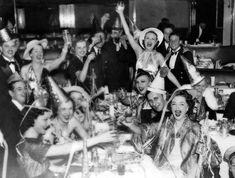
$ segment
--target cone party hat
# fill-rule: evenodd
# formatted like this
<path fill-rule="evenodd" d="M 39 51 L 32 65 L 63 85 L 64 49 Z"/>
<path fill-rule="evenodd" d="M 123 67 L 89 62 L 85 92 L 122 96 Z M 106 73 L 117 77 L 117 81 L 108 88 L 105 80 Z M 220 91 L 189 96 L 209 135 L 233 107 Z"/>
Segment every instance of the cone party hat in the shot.
<path fill-rule="evenodd" d="M 202 81 L 205 77 L 200 74 L 197 70 L 196 68 L 188 59 L 181 55 L 181 58 L 184 65 L 184 67 L 188 75 L 191 85 L 193 86 L 197 84 Z"/>
<path fill-rule="evenodd" d="M 158 73 L 150 85 L 147 90 L 151 92 L 153 92 L 161 94 L 166 94 L 165 88 L 165 84 L 164 77 L 163 79 L 160 75 L 160 72 L 158 72 Z"/>

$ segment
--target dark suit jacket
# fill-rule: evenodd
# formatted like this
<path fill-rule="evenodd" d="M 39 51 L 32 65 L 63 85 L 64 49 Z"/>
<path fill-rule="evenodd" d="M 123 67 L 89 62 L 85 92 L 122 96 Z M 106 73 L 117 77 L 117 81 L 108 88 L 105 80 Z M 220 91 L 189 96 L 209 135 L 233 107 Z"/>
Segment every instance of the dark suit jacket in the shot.
<path fill-rule="evenodd" d="M 182 55 L 188 59 L 192 64 L 194 63 L 193 60 L 193 56 L 191 52 L 191 51 L 188 50 L 181 47 L 177 56 L 174 69 L 171 69 L 171 71 L 174 75 L 178 81 L 181 85 L 186 84 L 190 84 L 190 80 L 189 79 L 188 74 L 187 74 L 181 59 L 180 56 Z M 167 78 L 165 78 L 165 89 L 170 93 L 172 93 L 176 88 L 176 86 Z M 170 58 L 169 58 L 166 63 L 169 67 Z"/>
<path fill-rule="evenodd" d="M 163 39 L 163 41 L 159 46 L 159 48 L 158 46 L 156 50 L 162 54 L 164 58 L 166 56 L 169 51 L 168 50 L 165 46 L 165 42 Z"/>
<path fill-rule="evenodd" d="M 15 147 L 18 142 L 20 141 L 19 126 L 22 118 L 22 114 L 21 113 L 15 105 L 10 101 L 4 104 L 4 109 L 0 109 L 0 113 L 1 117 L 0 122 L 0 128 L 8 145 L 9 152 L 8 163 L 8 177 L 20 177 L 19 175 L 20 173 L 19 166 L 17 162 L 16 157 L 17 156 Z M 2 167 L 2 165 L 4 150 L 1 146 L 0 151 L 0 170 Z"/>
<path fill-rule="evenodd" d="M 13 74 L 8 64 L 5 59 L 4 59 L 2 55 L 0 55 L 0 67 L 3 72 L 6 76 L 7 79 Z M 20 66 L 17 60 L 15 59 L 16 62 L 15 67 L 17 72 L 20 73 Z"/>
<path fill-rule="evenodd" d="M 199 34 L 199 26 L 196 26 L 192 27 L 192 30 L 189 38 L 189 42 L 190 44 L 194 44 L 195 43 L 197 38 L 198 38 Z M 211 41 L 212 39 L 211 35 L 207 29 L 204 29 L 202 32 L 202 33 L 199 39 L 200 42 L 208 43 L 210 39 Z"/>
<path fill-rule="evenodd" d="M 128 90 L 129 86 L 129 85 L 131 81 L 129 77 L 129 69 L 133 64 L 133 63 L 130 56 L 131 51 L 127 50 L 122 46 L 118 52 L 116 52 L 116 47 L 114 43 L 113 44 L 112 39 L 104 45 L 101 54 L 101 62 L 103 79 L 104 79 L 103 83 L 104 85 L 108 85 L 109 89 L 111 92 L 121 88 L 124 88 Z"/>

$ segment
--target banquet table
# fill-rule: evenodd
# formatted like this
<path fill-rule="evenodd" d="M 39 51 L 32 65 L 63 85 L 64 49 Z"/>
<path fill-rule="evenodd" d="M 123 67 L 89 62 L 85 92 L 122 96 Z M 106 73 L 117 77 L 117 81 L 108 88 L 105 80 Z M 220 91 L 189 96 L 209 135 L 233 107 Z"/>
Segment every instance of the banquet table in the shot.
<path fill-rule="evenodd" d="M 235 136 L 228 134 L 223 136 L 220 132 L 214 131 L 212 132 L 210 132 L 210 134 L 211 138 L 215 140 L 217 143 L 221 151 L 221 154 L 224 155 L 225 151 L 230 147 L 235 145 Z M 229 172 L 228 164 L 224 161 L 223 160 L 220 166 L 220 174 L 221 178 L 229 178 L 228 172 Z"/>
<path fill-rule="evenodd" d="M 89 178 L 101 178 L 105 177 L 112 178 L 133 178 L 131 177 L 140 178 L 151 178 L 162 177 L 166 178 L 160 170 L 158 170 L 154 164 L 153 160 L 147 155 L 143 154 L 144 155 L 140 155 L 140 161 L 138 162 L 130 162 L 124 163 L 123 161 L 124 168 L 125 166 L 124 171 L 119 171 L 115 168 L 114 168 L 107 170 L 93 170 L 89 172 Z M 124 145 L 119 147 L 116 151 L 121 153 L 122 152 L 126 150 L 126 152 L 133 153 L 134 149 L 131 145 Z M 82 177 L 82 173 L 80 172 L 76 172 L 71 174 L 67 177 L 71 178 L 75 178 Z M 121 162 L 117 163 L 120 164 L 120 163 Z"/>

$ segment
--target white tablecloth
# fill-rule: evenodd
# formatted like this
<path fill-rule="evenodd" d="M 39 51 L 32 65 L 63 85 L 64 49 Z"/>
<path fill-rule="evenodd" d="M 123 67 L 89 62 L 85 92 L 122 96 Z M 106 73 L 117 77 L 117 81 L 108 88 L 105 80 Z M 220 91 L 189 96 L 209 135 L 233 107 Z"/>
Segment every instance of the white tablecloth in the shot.
<path fill-rule="evenodd" d="M 223 157 L 225 152 L 229 147 L 230 147 L 235 145 L 235 136 L 229 135 L 228 135 L 224 137 L 218 132 L 214 131 L 216 132 L 211 132 L 210 135 L 217 143 L 221 151 L 222 155 Z M 229 171 L 228 168 L 228 164 L 225 162 L 223 160 L 220 166 L 220 174 L 221 178 L 229 178 L 228 171 Z"/>

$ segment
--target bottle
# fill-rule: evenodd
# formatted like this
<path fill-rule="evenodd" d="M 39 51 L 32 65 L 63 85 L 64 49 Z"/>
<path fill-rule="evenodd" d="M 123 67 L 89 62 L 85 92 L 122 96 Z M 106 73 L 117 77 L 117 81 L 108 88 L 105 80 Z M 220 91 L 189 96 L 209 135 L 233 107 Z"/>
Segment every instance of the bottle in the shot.
<path fill-rule="evenodd" d="M 82 178 L 89 178 L 89 170 L 88 155 L 87 145 L 87 141 L 86 138 L 83 142 L 83 159 L 82 174 Z"/>

